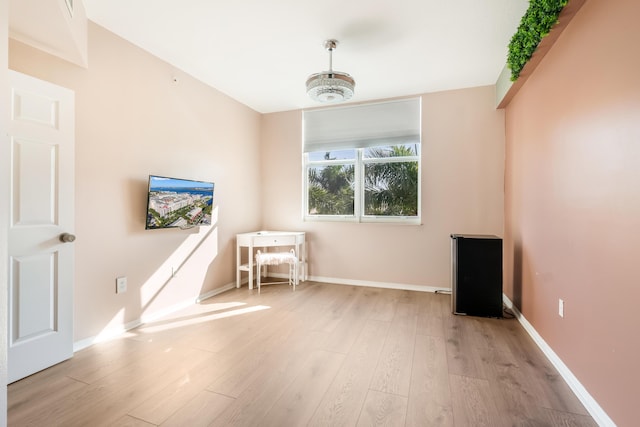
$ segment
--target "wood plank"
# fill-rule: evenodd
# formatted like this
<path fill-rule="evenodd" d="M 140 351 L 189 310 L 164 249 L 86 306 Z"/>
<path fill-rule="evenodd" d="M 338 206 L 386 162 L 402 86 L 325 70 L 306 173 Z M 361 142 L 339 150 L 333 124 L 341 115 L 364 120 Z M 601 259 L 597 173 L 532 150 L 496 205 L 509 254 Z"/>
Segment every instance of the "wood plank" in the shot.
<path fill-rule="evenodd" d="M 205 427 L 209 426 L 211 421 L 217 418 L 228 406 L 234 402 L 234 399 L 229 397 L 207 391 L 201 391 L 200 393 L 177 411 L 168 419 L 162 423 L 162 427 L 182 427 L 186 426 L 193 427 Z"/>
<path fill-rule="evenodd" d="M 219 352 L 229 348 L 233 348 L 249 341 L 255 337 L 261 335 L 263 329 L 268 322 L 267 320 L 273 315 L 268 305 L 260 304 L 252 304 L 242 308 L 245 310 L 257 310 L 218 320 L 207 325 L 201 325 L 201 334 L 205 337 L 212 337 L 208 340 L 199 339 L 194 335 L 191 336 L 192 341 L 184 345 L 193 345 L 204 350 L 212 352 Z"/>
<path fill-rule="evenodd" d="M 451 394 L 453 406 L 453 414 L 456 426 L 493 427 L 508 426 L 506 421 L 499 412 L 495 402 L 492 397 L 491 391 L 487 380 L 455 375 L 450 375 L 450 380 Z"/>
<path fill-rule="evenodd" d="M 341 369 L 327 391 L 310 421 L 309 426 L 322 427 L 332 425 L 355 425 L 357 421 L 368 392 L 368 388 L 374 373 L 389 327 L 389 323 L 372 320 L 369 320 L 348 355 Z"/>
<path fill-rule="evenodd" d="M 586 415 L 590 415 L 555 368 L 529 335 L 523 331 L 521 325 L 514 320 L 509 326 L 509 332 L 504 338 L 505 343 L 517 360 L 522 361 L 520 365 L 520 372 L 526 380 L 526 384 L 541 406 L 565 412 Z"/>
<path fill-rule="evenodd" d="M 187 366 L 196 365 L 211 357 L 210 353 L 195 349 L 174 349 L 158 355 L 152 362 L 146 359 L 145 364 L 138 365 L 135 369 L 128 367 L 109 377 L 101 380 L 91 385 L 71 403 L 82 410 L 67 411 L 59 417 L 63 425 L 89 425 L 100 419 L 100 423 L 108 424 L 125 415 L 134 408 L 178 378 L 188 376 Z"/>
<path fill-rule="evenodd" d="M 445 338 L 417 335 L 413 363 L 413 369 L 409 394 L 406 426 L 453 426 L 453 416 L 446 349 Z"/>
<path fill-rule="evenodd" d="M 210 353 L 210 357 L 189 369 L 185 375 L 175 379 L 167 384 L 164 388 L 153 394 L 127 412 L 129 416 L 144 420 L 155 425 L 158 425 L 165 421 L 183 406 L 188 405 L 191 400 L 195 399 L 212 379 L 220 375 L 224 372 L 223 363 L 218 355 Z"/>
<path fill-rule="evenodd" d="M 165 389 L 150 398 L 139 407 L 132 411 L 136 416 L 158 422 L 178 405 L 182 403 L 192 395 L 206 388 L 213 383 L 223 381 L 224 376 L 237 370 L 238 365 L 245 363 L 245 358 L 262 355 L 270 342 L 274 345 L 281 343 L 280 335 L 288 336 L 290 329 L 282 327 L 293 321 L 290 312 L 274 312 L 269 321 L 258 327 L 261 333 L 252 335 L 251 339 L 241 340 L 237 343 L 215 354 L 214 360 L 208 365 L 201 369 L 196 368 L 191 381 L 185 384 L 179 381 L 168 385 Z M 208 338 L 200 336 L 200 340 Z M 243 379 L 237 378 L 238 383 Z"/>
<path fill-rule="evenodd" d="M 269 359 L 275 357 L 270 354 L 282 348 L 284 343 L 294 331 L 296 315 L 290 312 L 285 312 L 281 318 L 269 323 L 269 329 L 264 331 L 264 333 L 260 340 L 254 340 L 255 345 L 250 349 L 244 351 L 236 357 L 236 363 L 228 363 L 229 367 L 219 376 L 213 381 L 206 385 L 206 389 L 221 394 L 236 398 L 261 375 L 265 364 Z"/>
<path fill-rule="evenodd" d="M 476 321 L 473 317 L 465 316 L 451 315 L 444 320 L 445 324 L 445 330 L 447 354 L 447 361 L 449 373 L 464 376 L 487 379 L 487 370 L 486 366 L 491 355 L 491 350 L 483 345 L 478 345 L 482 337 L 476 336 L 479 332 Z"/>
<path fill-rule="evenodd" d="M 526 425 L 544 422 L 547 417 L 541 411 L 538 405 L 542 403 L 537 397 L 535 389 L 522 373 L 522 361 L 514 357 L 509 351 L 499 353 L 495 353 L 491 362 L 492 373 L 488 379 L 492 395 L 499 411 L 512 425 Z"/>
<path fill-rule="evenodd" d="M 269 410 L 304 367 L 315 345 L 321 338 L 323 334 L 317 331 L 296 331 L 287 341 L 278 352 L 273 352 L 261 367 L 260 374 L 236 399 L 222 414 L 210 424 L 213 426 L 245 425 L 243 426 L 259 425 L 263 420 L 264 414 Z"/>
<path fill-rule="evenodd" d="M 339 322 L 334 330 L 328 335 L 327 339 L 321 346 L 324 350 L 347 354 L 360 335 L 367 322 L 373 307 L 373 303 L 379 295 L 379 292 L 372 291 L 366 288 L 362 288 L 361 292 L 352 300 L 348 308 L 340 318 Z"/>
<path fill-rule="evenodd" d="M 114 426 L 123 427 L 152 427 L 157 425 L 155 424 L 149 423 L 145 421 L 126 415 L 116 420 L 113 424 Z"/>
<path fill-rule="evenodd" d="M 408 396 L 409 391 L 416 332 L 417 317 L 415 304 L 398 303 L 395 317 L 391 324 L 374 377 L 369 389 L 404 396 Z"/>
<path fill-rule="evenodd" d="M 45 420 L 51 412 L 51 408 L 55 407 L 57 402 L 63 402 L 71 396 L 80 394 L 88 385 L 70 378 L 56 375 L 55 377 L 48 378 L 40 385 L 34 382 L 34 376 L 28 377 L 31 387 L 23 387 L 17 388 L 12 385 L 8 387 L 8 405 L 7 418 L 9 425 L 34 425 L 36 419 L 44 416 Z"/>
<path fill-rule="evenodd" d="M 370 315 L 372 319 L 380 321 L 386 321 L 391 322 L 394 318 L 397 305 L 397 301 L 394 297 L 394 291 L 387 289 L 382 289 L 380 295 L 375 304 Z"/>
<path fill-rule="evenodd" d="M 362 411 L 357 424 L 357 427 L 383 426 L 390 427 L 396 426 L 400 427 L 405 425 L 405 418 L 407 403 L 407 397 L 370 390 L 365 401 Z"/>
<path fill-rule="evenodd" d="M 270 409 L 264 416 L 260 425 L 278 427 L 289 425 L 306 425 L 314 413 L 320 401 L 342 365 L 345 357 L 343 354 L 329 352 L 322 350 L 317 350 L 311 353 L 306 363 L 294 380 Z M 313 387 L 308 386 L 313 383 Z"/>
<path fill-rule="evenodd" d="M 435 294 L 430 292 L 424 292 L 418 294 L 417 299 L 418 313 L 416 334 L 439 337 L 444 337 L 444 323 L 442 309 L 442 295 Z"/>
<path fill-rule="evenodd" d="M 91 384 L 114 373 L 129 363 L 141 358 L 145 354 L 150 356 L 153 352 L 158 351 L 159 346 L 154 343 L 125 339 L 119 339 L 112 342 L 101 342 L 75 353 L 67 370 L 66 375 L 83 382 Z"/>
<path fill-rule="evenodd" d="M 341 292 L 342 294 L 340 298 L 335 298 L 325 308 L 316 319 L 315 323 L 311 326 L 311 330 L 321 331 L 330 333 L 336 330 L 341 321 L 343 316 L 347 313 L 356 298 L 363 292 L 363 288 L 359 287 L 346 287 L 350 292 Z"/>
<path fill-rule="evenodd" d="M 575 414 L 570 412 L 560 411 L 548 409 L 544 409 L 550 421 L 550 425 L 560 427 L 567 427 L 571 426 L 580 427 L 597 427 L 598 424 L 589 415 Z"/>

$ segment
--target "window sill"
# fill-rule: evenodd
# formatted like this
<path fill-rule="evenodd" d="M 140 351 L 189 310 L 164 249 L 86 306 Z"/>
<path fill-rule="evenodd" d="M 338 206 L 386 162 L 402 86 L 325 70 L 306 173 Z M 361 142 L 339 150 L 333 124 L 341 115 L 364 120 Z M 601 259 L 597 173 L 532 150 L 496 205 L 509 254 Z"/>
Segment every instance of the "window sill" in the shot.
<path fill-rule="evenodd" d="M 307 216 L 303 218 L 303 222 L 334 222 L 368 224 L 379 224 L 402 225 L 423 225 L 420 217 L 407 217 L 403 218 L 399 217 L 367 217 L 359 218 L 348 216 Z"/>

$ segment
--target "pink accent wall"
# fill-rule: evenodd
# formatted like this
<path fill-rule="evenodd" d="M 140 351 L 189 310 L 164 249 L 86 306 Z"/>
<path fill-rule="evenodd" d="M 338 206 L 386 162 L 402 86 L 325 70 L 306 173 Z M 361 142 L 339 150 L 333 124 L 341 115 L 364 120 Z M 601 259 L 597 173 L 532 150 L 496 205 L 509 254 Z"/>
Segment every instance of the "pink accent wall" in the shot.
<path fill-rule="evenodd" d="M 495 109 L 494 86 L 483 87 L 427 94 L 422 95 L 422 225 L 412 225 L 302 221 L 303 178 L 302 171 L 302 111 L 267 114 L 262 117 L 262 181 L 263 229 L 301 230 L 308 232 L 309 274 L 313 277 L 350 281 L 446 288 L 450 287 L 450 234 L 456 233 L 493 234 L 502 236 L 503 226 L 504 128 L 504 112 Z"/>
<path fill-rule="evenodd" d="M 640 3 L 635 0 L 590 1 L 585 4 L 506 110 L 505 239 L 505 291 L 529 321 L 611 418 L 620 426 L 638 425 L 640 338 L 638 315 L 640 296 L 640 277 L 637 266 L 640 261 L 640 80 L 639 29 Z M 558 301 L 565 300 L 565 317 L 558 316 Z"/>
<path fill-rule="evenodd" d="M 129 322 L 152 315 L 216 289 L 235 282 L 235 234 L 259 228 L 260 222 L 259 187 L 259 158 L 260 114 L 202 83 L 91 22 L 89 28 L 89 68 L 85 69 L 14 41 L 9 46 L 9 68 L 73 89 L 76 95 L 76 219 L 75 330 L 74 337 L 76 341 L 117 330 Z M 147 180 L 150 174 L 215 182 L 214 225 L 190 230 L 145 230 Z M 128 276 L 128 292 L 115 295 L 116 276 Z"/>

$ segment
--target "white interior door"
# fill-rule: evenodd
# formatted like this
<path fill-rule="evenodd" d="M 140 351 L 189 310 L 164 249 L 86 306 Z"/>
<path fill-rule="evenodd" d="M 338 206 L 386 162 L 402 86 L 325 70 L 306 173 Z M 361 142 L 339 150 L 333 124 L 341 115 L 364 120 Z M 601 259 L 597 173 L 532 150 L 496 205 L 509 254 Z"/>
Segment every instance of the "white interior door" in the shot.
<path fill-rule="evenodd" d="M 9 76 L 11 105 L 11 120 L 9 126 L 11 150 L 11 182 L 9 232 L 8 383 L 13 382 L 67 359 L 73 355 L 73 306 L 74 244 L 65 240 L 74 240 L 74 95 L 73 91 L 10 70 Z"/>

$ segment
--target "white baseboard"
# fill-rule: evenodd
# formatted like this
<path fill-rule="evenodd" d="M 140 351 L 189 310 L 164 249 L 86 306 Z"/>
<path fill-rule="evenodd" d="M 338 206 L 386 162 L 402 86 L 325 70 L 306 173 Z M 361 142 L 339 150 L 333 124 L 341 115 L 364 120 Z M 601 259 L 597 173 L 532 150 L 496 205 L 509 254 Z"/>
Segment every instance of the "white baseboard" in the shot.
<path fill-rule="evenodd" d="M 575 376 L 560 358 L 544 340 L 527 320 L 524 316 L 507 296 L 503 293 L 503 301 L 508 308 L 513 312 L 516 318 L 549 360 L 557 370 L 599 426 L 608 427 L 615 427 L 616 425 L 592 396 L 588 392 Z"/>
<path fill-rule="evenodd" d="M 307 280 L 325 283 L 369 287 L 390 289 L 407 290 L 423 292 L 449 292 L 450 288 L 427 286 L 409 284 L 388 282 L 365 281 L 359 280 L 345 279 L 333 278 L 318 276 L 309 276 Z M 284 274 L 283 277 L 287 277 Z"/>
<path fill-rule="evenodd" d="M 232 282 L 220 288 L 217 288 L 204 294 L 202 294 L 196 299 L 196 303 L 199 303 L 207 299 L 227 291 L 236 288 L 236 283 Z"/>
<path fill-rule="evenodd" d="M 102 331 L 99 335 L 93 336 L 73 343 L 73 353 L 77 352 L 97 343 L 111 340 L 119 337 L 128 331 L 137 327 L 143 324 L 142 320 L 138 319 L 120 326 L 113 327 Z"/>
<path fill-rule="evenodd" d="M 200 295 L 195 300 L 191 299 L 185 300 L 181 302 L 147 316 L 143 316 L 139 319 L 127 323 L 123 325 L 116 326 L 103 331 L 98 335 L 87 338 L 74 342 L 73 347 L 74 353 L 97 343 L 114 339 L 120 337 L 128 331 L 155 320 L 159 318 L 170 314 L 187 307 L 201 302 L 216 295 L 234 288 L 236 286 L 234 282 Z"/>

